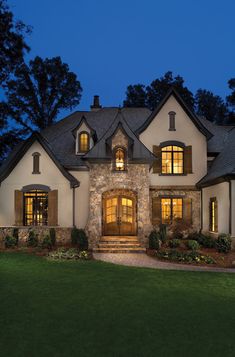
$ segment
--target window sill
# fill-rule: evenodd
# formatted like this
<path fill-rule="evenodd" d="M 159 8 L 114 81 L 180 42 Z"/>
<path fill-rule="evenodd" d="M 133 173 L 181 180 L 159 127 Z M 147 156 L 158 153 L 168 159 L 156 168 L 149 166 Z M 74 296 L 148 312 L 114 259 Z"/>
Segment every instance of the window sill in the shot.
<path fill-rule="evenodd" d="M 167 174 L 163 173 L 160 173 L 159 176 L 186 176 L 189 174 L 183 174 L 185 173 L 179 174 L 169 174 L 165 173 Z"/>
<path fill-rule="evenodd" d="M 32 174 L 41 174 L 41 172 L 32 172 Z"/>
<path fill-rule="evenodd" d="M 115 173 L 128 173 L 128 170 L 118 170 L 112 169 L 112 171 L 110 172 Z"/>

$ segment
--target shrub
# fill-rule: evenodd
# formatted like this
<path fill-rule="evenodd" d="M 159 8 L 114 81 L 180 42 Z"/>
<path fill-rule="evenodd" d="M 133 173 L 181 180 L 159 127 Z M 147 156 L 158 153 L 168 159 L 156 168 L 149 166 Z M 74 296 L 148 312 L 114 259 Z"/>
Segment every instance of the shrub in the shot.
<path fill-rule="evenodd" d="M 159 230 L 160 235 L 160 239 L 162 242 L 166 242 L 167 238 L 167 226 L 165 224 L 161 224 L 160 227 L 160 232 Z"/>
<path fill-rule="evenodd" d="M 155 231 L 152 231 L 149 236 L 149 248 L 152 249 L 156 250 L 160 248 L 161 244 L 160 235 L 160 233 Z"/>
<path fill-rule="evenodd" d="M 12 235 L 16 240 L 17 243 L 16 243 L 18 246 L 19 236 L 19 229 L 18 228 L 14 228 L 13 231 Z"/>
<path fill-rule="evenodd" d="M 184 233 L 180 232 L 177 231 L 173 233 L 173 239 L 176 240 L 174 239 L 178 240 L 183 239 L 183 234 Z"/>
<path fill-rule="evenodd" d="M 71 240 L 72 244 L 78 246 L 79 249 L 82 250 L 87 250 L 88 248 L 88 240 L 85 231 L 82 229 L 73 228 L 71 234 Z"/>
<path fill-rule="evenodd" d="M 216 244 L 215 238 L 214 240 L 212 237 L 201 234 L 200 234 L 197 240 L 198 240 L 198 243 L 205 248 L 214 248 Z"/>
<path fill-rule="evenodd" d="M 49 253 L 48 257 L 52 260 L 75 260 L 79 259 L 79 253 L 78 249 L 74 248 L 67 249 L 65 248 L 59 248 L 55 251 L 53 251 Z"/>
<path fill-rule="evenodd" d="M 198 250 L 199 248 L 200 250 L 200 244 L 195 240 L 189 240 L 185 242 L 186 247 L 191 250 L 194 251 Z"/>
<path fill-rule="evenodd" d="M 182 242 L 178 239 L 171 239 L 173 240 L 169 240 L 169 246 L 172 248 L 176 248 L 180 246 L 180 242 Z"/>
<path fill-rule="evenodd" d="M 38 235 L 36 235 L 34 231 L 29 231 L 29 234 L 27 242 L 27 246 L 32 247 L 37 247 L 38 245 Z"/>
<path fill-rule="evenodd" d="M 161 251 L 157 252 L 157 256 L 160 258 L 165 259 L 170 261 L 174 261 L 188 263 L 197 263 L 210 264 L 214 264 L 215 262 L 213 258 L 211 256 L 207 255 L 203 255 L 194 251 L 187 253 L 189 252 L 181 252 L 174 250 L 170 251 Z"/>
<path fill-rule="evenodd" d="M 192 232 L 188 234 L 187 239 L 190 240 L 194 240 L 198 241 L 201 235 L 201 234 L 195 231 L 196 232 Z"/>
<path fill-rule="evenodd" d="M 55 246 L 56 242 L 56 232 L 54 228 L 50 228 L 49 234 L 51 241 L 52 246 Z"/>
<path fill-rule="evenodd" d="M 16 246 L 17 244 L 17 239 L 16 237 L 7 235 L 4 240 L 5 246 L 5 248 L 12 248 Z"/>
<path fill-rule="evenodd" d="M 232 242 L 230 235 L 224 234 L 220 234 L 216 242 L 216 247 L 218 251 L 223 253 L 227 253 L 231 250 Z"/>
<path fill-rule="evenodd" d="M 86 260 L 90 259 L 90 256 L 86 250 L 82 251 L 80 251 L 79 254 L 79 259 Z"/>
<path fill-rule="evenodd" d="M 49 249 L 51 249 L 53 245 L 52 242 L 51 237 L 48 235 L 46 235 L 43 239 L 42 244 L 42 248 Z"/>

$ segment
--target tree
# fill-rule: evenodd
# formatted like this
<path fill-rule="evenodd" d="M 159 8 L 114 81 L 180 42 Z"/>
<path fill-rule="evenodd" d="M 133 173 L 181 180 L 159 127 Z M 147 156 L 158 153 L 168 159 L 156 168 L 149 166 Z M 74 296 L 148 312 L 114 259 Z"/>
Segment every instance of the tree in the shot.
<path fill-rule="evenodd" d="M 31 28 L 27 26 L 20 21 L 15 21 L 13 15 L 8 6 L 5 0 L 0 0 L 0 78 L 1 92 L 3 96 L 7 80 L 13 75 L 16 68 L 23 62 L 24 54 L 29 51 L 29 47 L 25 41 L 25 35 L 31 31 Z M 0 143 L 0 160 L 20 139 L 20 135 L 22 132 L 18 130 L 8 130 L 8 123 L 5 103 L 0 103 L 0 134 L 1 138 Z"/>
<path fill-rule="evenodd" d="M 126 99 L 123 103 L 124 107 L 146 107 L 146 89 L 144 85 L 142 84 L 137 84 L 135 85 L 130 85 L 127 87 L 126 94 Z"/>
<path fill-rule="evenodd" d="M 215 123 L 220 124 L 225 124 L 227 120 L 228 116 L 228 110 L 227 106 L 224 101 L 220 96 L 216 95 L 214 95 L 211 91 L 200 89 L 196 92 L 195 99 L 196 109 L 196 113 L 201 116 L 203 116 L 208 120 Z"/>
<path fill-rule="evenodd" d="M 37 56 L 35 59 L 30 61 L 28 65 L 24 63 L 19 66 L 15 72 L 15 78 L 8 82 L 6 93 L 6 102 L 8 118 L 14 119 L 19 124 L 28 131 L 35 129 L 43 129 L 54 123 L 61 109 L 72 109 L 79 104 L 82 90 L 80 83 L 74 73 L 69 70 L 69 66 L 61 61 L 61 57 L 47 58 L 44 60 Z"/>
<path fill-rule="evenodd" d="M 167 71 L 164 76 L 154 80 L 150 85 L 146 87 L 142 84 L 132 85 L 128 85 L 126 93 L 126 98 L 123 103 L 124 106 L 132 106 L 130 107 L 139 106 L 143 106 L 147 107 L 151 110 L 154 110 L 160 102 L 164 97 L 170 88 L 173 87 L 177 90 L 184 100 L 188 106 L 192 109 L 194 108 L 194 99 L 193 95 L 188 88 L 184 86 L 184 79 L 178 75 L 174 77 L 172 71 Z"/>

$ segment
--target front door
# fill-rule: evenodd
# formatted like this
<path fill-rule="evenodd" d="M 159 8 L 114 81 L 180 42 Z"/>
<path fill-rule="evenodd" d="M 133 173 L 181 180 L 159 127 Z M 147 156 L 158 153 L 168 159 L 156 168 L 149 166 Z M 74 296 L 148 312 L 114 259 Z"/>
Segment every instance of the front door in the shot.
<path fill-rule="evenodd" d="M 136 235 L 136 202 L 133 197 L 123 196 L 112 196 L 114 197 L 105 198 L 103 205 L 103 231 L 104 235 Z"/>

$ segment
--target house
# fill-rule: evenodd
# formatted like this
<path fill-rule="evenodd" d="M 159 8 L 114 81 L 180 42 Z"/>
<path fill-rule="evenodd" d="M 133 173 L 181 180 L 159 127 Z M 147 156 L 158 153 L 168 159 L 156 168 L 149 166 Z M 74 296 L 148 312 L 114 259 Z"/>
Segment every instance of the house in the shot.
<path fill-rule="evenodd" d="M 176 91 L 172 88 L 153 112 L 145 108 L 101 108 L 98 96 L 94 96 L 94 103 L 89 112 L 76 112 L 39 133 L 33 133 L 31 137 L 16 147 L 0 169 L 0 230 L 5 232 L 13 227 L 20 227 L 23 235 L 32 226 L 39 230 L 45 230 L 55 226 L 62 242 L 73 226 L 86 229 L 91 247 L 96 248 L 105 237 L 137 237 L 143 248 L 147 243 L 147 238 L 151 230 L 163 223 L 169 225 L 177 221 L 183 222 L 188 229 L 206 231 L 216 236 L 220 233 L 229 233 L 235 238 L 235 127 L 218 126 L 196 115 L 190 110 Z"/>

